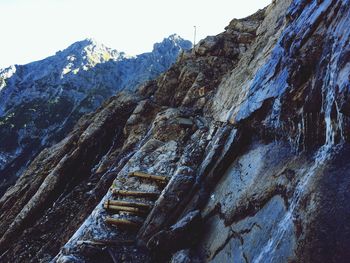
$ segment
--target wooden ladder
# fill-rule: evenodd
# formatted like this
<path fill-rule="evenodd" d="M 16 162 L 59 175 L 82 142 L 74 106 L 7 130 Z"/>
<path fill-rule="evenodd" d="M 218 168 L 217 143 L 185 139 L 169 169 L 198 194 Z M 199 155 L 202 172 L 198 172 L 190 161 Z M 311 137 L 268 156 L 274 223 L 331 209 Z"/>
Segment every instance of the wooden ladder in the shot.
<path fill-rule="evenodd" d="M 103 205 L 104 209 L 113 214 L 117 213 L 120 214 L 127 214 L 136 216 L 141 217 L 144 221 L 153 207 L 153 204 L 146 203 L 146 202 L 122 200 L 107 200 Z M 152 191 L 124 190 L 120 189 L 112 189 L 112 195 L 123 198 L 128 197 L 137 198 L 141 198 L 145 199 L 149 201 L 153 201 L 159 198 L 161 192 L 156 191 L 150 192 Z M 166 176 L 149 174 L 139 171 L 128 173 L 129 177 L 137 178 L 141 180 L 145 180 L 152 181 L 158 184 L 163 188 L 167 185 L 169 181 L 169 177 Z M 141 223 L 138 221 L 130 220 L 132 219 L 107 217 L 105 218 L 105 222 L 110 225 L 120 227 L 125 227 L 135 229 L 141 228 Z"/>

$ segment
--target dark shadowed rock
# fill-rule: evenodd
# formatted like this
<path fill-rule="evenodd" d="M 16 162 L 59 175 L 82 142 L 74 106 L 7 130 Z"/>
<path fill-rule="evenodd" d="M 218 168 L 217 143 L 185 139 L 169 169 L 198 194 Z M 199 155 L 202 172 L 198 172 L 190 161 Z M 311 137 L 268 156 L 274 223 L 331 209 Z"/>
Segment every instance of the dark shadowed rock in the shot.
<path fill-rule="evenodd" d="M 190 255 L 190 251 L 188 250 L 181 250 L 177 252 L 172 256 L 171 263 L 191 263 L 192 261 Z"/>
<path fill-rule="evenodd" d="M 196 237 L 201 229 L 201 224 L 202 220 L 201 216 L 200 211 L 196 210 L 187 214 L 174 225 L 173 225 L 167 230 L 163 230 L 157 233 L 150 238 L 146 246 L 151 250 L 155 251 L 159 250 L 161 251 L 172 252 L 188 247 L 192 244 L 196 243 Z"/>

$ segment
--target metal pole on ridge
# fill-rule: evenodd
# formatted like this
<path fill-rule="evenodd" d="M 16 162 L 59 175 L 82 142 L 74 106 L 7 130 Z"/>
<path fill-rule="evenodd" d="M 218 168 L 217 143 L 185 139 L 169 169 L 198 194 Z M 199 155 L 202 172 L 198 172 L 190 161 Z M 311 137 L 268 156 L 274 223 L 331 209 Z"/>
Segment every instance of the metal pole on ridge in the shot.
<path fill-rule="evenodd" d="M 196 43 L 196 38 L 197 30 L 197 26 L 194 26 L 194 38 L 193 47 L 195 47 Z"/>

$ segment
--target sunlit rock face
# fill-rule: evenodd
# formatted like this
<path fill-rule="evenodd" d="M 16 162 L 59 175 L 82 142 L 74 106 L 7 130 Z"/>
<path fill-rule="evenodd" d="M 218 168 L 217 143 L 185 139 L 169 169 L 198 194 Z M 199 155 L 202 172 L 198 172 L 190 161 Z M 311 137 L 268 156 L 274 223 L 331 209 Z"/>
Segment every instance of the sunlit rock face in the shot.
<path fill-rule="evenodd" d="M 7 191 L 0 201 L 0 259 L 6 262 L 202 262 L 347 262 L 349 258 L 350 225 L 349 131 L 349 76 L 350 2 L 340 0 L 309 1 L 297 0 L 280 0 L 251 16 L 240 20 L 234 19 L 222 34 L 205 38 L 190 52 L 183 53 L 172 67 L 158 78 L 138 88 L 135 94 L 121 93 L 109 100 L 93 114 L 85 115 L 64 140 L 44 151 L 31 163 L 17 183 Z M 159 192 L 159 197 L 153 202 L 145 198 L 136 199 L 152 206 L 151 210 L 143 217 L 125 213 L 111 213 L 102 207 L 106 200 L 136 200 L 112 194 L 114 189 Z M 134 170 L 166 176 L 170 179 L 165 185 L 128 176 Z M 136 229 L 123 229 L 106 223 L 105 218 L 110 216 L 130 220 L 141 225 Z M 95 246 L 88 242 L 96 240 L 119 241 L 118 245 Z"/>
<path fill-rule="evenodd" d="M 134 57 L 130 57 L 121 52 L 108 48 L 92 39 L 88 39 L 75 43 L 66 49 L 58 52 L 53 56 L 40 61 L 24 65 L 16 65 L 0 71 L 0 196 L 4 193 L 7 187 L 13 184 L 34 157 L 43 149 L 61 140 L 67 134 L 82 115 L 96 110 L 104 101 L 119 91 L 124 89 L 133 90 L 142 83 L 158 76 L 169 68 L 176 60 L 179 53 L 191 48 L 191 43 L 176 35 L 172 35 L 159 43 L 155 44 L 152 52 L 142 54 Z"/>

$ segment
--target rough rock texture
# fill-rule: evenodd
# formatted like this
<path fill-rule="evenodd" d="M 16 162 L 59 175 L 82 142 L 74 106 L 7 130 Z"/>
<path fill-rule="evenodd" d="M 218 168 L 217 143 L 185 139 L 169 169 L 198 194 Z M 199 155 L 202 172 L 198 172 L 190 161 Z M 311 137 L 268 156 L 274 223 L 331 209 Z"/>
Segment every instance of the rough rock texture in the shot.
<path fill-rule="evenodd" d="M 156 78 L 173 64 L 180 53 L 191 48 L 192 44 L 176 35 L 171 35 L 160 43 L 155 44 L 152 52 L 146 53 L 133 57 L 128 57 L 124 53 L 113 50 L 90 39 L 78 42 L 46 59 L 25 65 L 16 65 L 0 71 L 0 196 L 14 183 L 28 165 L 41 150 L 58 142 L 68 134 L 82 115 L 96 110 L 105 100 L 113 95 L 118 91 L 126 89 L 133 90 L 146 81 Z"/>
<path fill-rule="evenodd" d="M 197 242 L 200 235 L 201 225 L 202 218 L 200 212 L 197 210 L 189 213 L 175 224 L 170 227 L 169 229 L 160 231 L 151 237 L 147 244 L 147 248 L 152 251 L 158 251 L 154 254 L 156 255 L 159 261 L 166 259 L 173 252 L 179 251 L 180 249 L 189 247 Z"/>
<path fill-rule="evenodd" d="M 0 262 L 169 262 L 347 262 L 350 257 L 348 248 L 350 244 L 349 169 L 347 159 L 349 152 L 349 129 L 348 105 L 350 82 L 349 42 L 350 38 L 350 2 L 340 0 L 293 0 L 285 1 L 279 0 L 250 17 L 232 21 L 222 34 L 204 39 L 189 53 L 184 53 L 170 69 L 157 79 L 144 85 L 133 95 L 121 94 L 109 101 L 94 114 L 84 117 L 65 140 L 40 154 L 16 185 L 9 190 L 0 201 Z M 154 206 L 145 218 L 124 213 L 112 214 L 103 209 L 102 204 L 109 199 L 125 199 L 129 201 L 142 201 Z M 113 196 L 110 188 L 124 190 L 156 191 L 160 193 L 156 202 L 142 198 Z M 169 183 L 165 185 L 127 176 L 132 171 L 141 171 L 170 177 Z M 106 216 L 130 219 L 143 225 L 137 230 L 109 226 L 104 220 Z M 118 246 L 107 245 L 101 246 L 88 245 L 87 241 L 108 239 L 120 242 Z M 187 239 L 183 232 L 188 232 L 191 238 Z"/>

